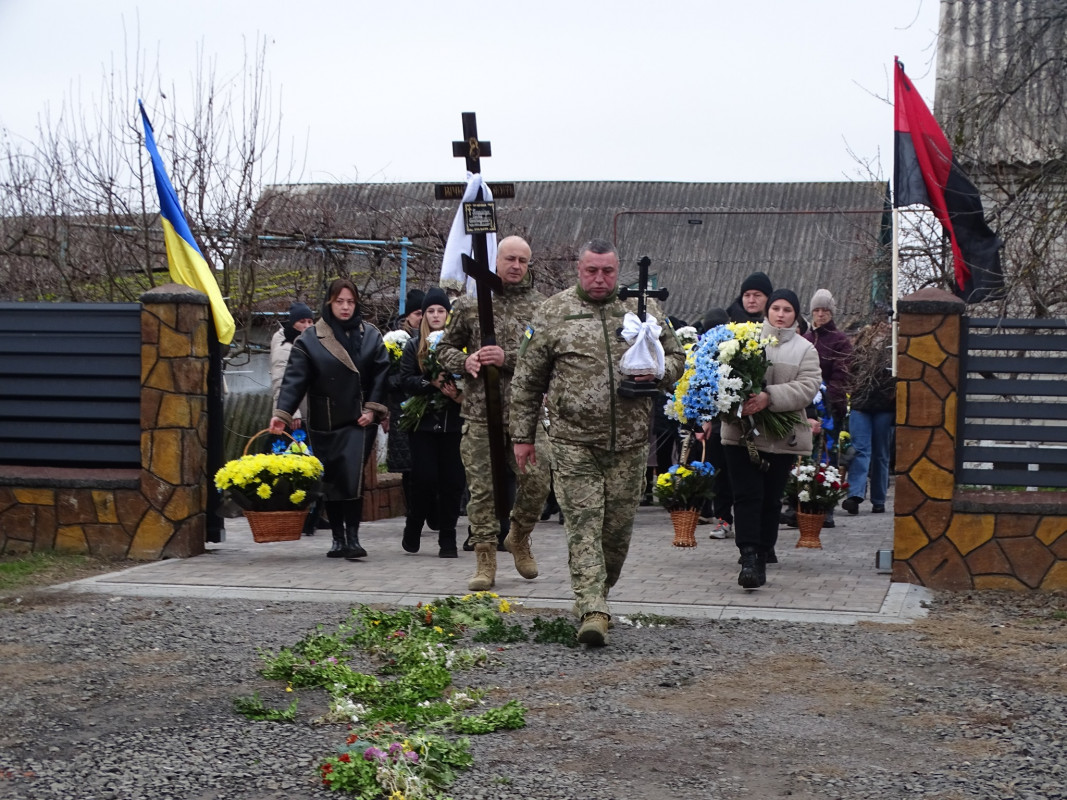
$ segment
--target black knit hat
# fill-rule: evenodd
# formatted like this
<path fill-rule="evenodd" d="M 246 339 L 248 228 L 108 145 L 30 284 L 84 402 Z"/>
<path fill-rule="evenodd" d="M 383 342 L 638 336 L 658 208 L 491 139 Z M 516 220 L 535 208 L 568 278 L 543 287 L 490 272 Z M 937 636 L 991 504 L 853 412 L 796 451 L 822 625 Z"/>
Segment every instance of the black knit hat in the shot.
<path fill-rule="evenodd" d="M 299 321 L 306 319 L 314 319 L 314 315 L 310 307 L 303 303 L 299 302 L 294 302 L 289 309 L 289 324 L 292 325 Z"/>
<path fill-rule="evenodd" d="M 422 308 L 425 294 L 422 290 L 416 289 L 412 289 L 406 294 L 405 311 L 405 315 L 409 314 Z"/>
<path fill-rule="evenodd" d="M 777 289 L 772 292 L 768 298 L 766 307 L 768 311 L 773 303 L 777 300 L 783 299 L 791 304 L 798 319 L 801 317 L 801 307 L 800 302 L 797 296 L 792 290 L 786 289 Z"/>
<path fill-rule="evenodd" d="M 766 295 L 770 296 L 773 291 L 773 286 L 769 277 L 764 272 L 754 272 L 744 279 L 741 285 L 740 294 L 743 296 L 746 291 L 753 290 L 759 291 Z"/>
<path fill-rule="evenodd" d="M 444 307 L 447 311 L 451 311 L 451 303 L 445 292 L 441 289 L 437 287 L 433 287 L 426 293 L 422 302 L 421 307 L 424 313 L 432 305 L 439 305 Z"/>

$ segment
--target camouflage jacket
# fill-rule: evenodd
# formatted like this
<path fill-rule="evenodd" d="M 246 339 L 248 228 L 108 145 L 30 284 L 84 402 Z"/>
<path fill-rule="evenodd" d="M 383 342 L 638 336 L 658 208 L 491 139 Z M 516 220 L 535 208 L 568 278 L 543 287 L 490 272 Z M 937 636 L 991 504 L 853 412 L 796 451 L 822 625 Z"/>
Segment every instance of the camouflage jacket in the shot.
<path fill-rule="evenodd" d="M 545 392 L 550 438 L 614 451 L 648 444 L 653 398 L 623 398 L 616 392 L 624 377 L 617 368 L 629 345 L 620 333 L 626 311 L 637 312 L 637 299 L 619 300 L 616 293 L 599 302 L 591 300 L 577 285 L 552 296 L 538 311 L 524 341 L 512 386 L 511 436 L 514 442 L 533 443 L 542 401 Z M 664 324 L 660 339 L 665 355 L 665 375 L 657 386 L 669 392 L 683 371 L 685 354 L 671 326 Z M 659 321 L 665 320 L 661 308 L 650 300 L 647 312 Z"/>
<path fill-rule="evenodd" d="M 487 422 L 484 381 L 480 373 L 477 379 L 467 373 L 464 366 L 467 356 L 481 347 L 481 335 L 476 297 L 461 297 L 453 306 L 444 335 L 437 347 L 438 359 L 442 365 L 463 377 L 463 397 L 461 413 L 464 419 L 480 422 Z M 536 310 L 546 297 L 532 288 L 532 275 L 528 272 L 521 282 L 513 285 L 505 284 L 503 294 L 493 294 L 493 318 L 497 343 L 505 352 L 505 361 L 499 372 L 505 425 L 508 425 L 510 385 L 523 335 Z"/>

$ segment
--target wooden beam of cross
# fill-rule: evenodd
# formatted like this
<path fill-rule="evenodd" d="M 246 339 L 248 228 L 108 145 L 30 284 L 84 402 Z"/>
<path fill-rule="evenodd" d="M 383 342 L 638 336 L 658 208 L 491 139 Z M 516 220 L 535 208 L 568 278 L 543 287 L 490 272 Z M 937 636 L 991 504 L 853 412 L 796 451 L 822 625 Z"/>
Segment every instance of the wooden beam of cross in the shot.
<path fill-rule="evenodd" d="M 481 371 L 486 399 L 486 410 L 495 516 L 503 522 L 509 515 L 506 437 L 503 421 L 503 404 L 499 368 L 494 365 L 483 365 Z M 487 233 L 483 232 L 471 233 L 473 257 L 463 254 L 463 271 L 476 281 L 481 346 L 497 344 L 493 317 L 492 296 L 494 291 L 501 292 L 503 287 L 501 280 L 490 268 L 488 261 Z M 464 141 L 453 142 L 453 156 L 465 158 L 467 171 L 474 174 L 481 173 L 480 159 L 491 155 L 490 143 L 478 140 L 475 113 L 466 111 L 462 116 Z M 485 199 L 480 188 L 475 201 L 480 203 Z"/>
<path fill-rule="evenodd" d="M 480 157 L 491 157 L 491 143 L 487 141 L 483 142 L 478 140 L 476 118 L 475 112 L 463 112 L 462 119 L 464 141 L 453 141 L 453 157 L 461 157 L 466 159 L 466 168 L 469 173 L 480 173 Z"/>
<path fill-rule="evenodd" d="M 619 289 L 618 297 L 623 300 L 633 297 L 638 298 L 638 317 L 643 323 L 646 319 L 647 307 L 647 299 L 652 298 L 664 301 L 669 297 L 669 290 L 665 287 L 654 290 L 648 289 L 648 274 L 651 261 L 648 256 L 643 256 L 639 262 L 639 275 L 638 288 L 634 289 L 625 286 Z"/>

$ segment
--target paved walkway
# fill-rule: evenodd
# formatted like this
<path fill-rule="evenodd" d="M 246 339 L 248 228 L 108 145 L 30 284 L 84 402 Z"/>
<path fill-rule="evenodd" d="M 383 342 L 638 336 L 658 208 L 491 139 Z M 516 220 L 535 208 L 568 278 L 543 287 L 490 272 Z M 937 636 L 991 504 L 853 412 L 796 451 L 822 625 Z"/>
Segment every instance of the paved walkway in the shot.
<path fill-rule="evenodd" d="M 836 528 L 822 531 L 823 549 L 795 549 L 798 531 L 782 526 L 777 551 L 781 563 L 768 566 L 768 584 L 757 591 L 745 591 L 736 584 L 738 552 L 733 540 L 709 540 L 709 526 L 697 527 L 697 548 L 673 548 L 673 533 L 668 514 L 657 506 L 638 510 L 631 551 L 621 580 L 612 592 L 611 604 L 614 614 L 654 613 L 692 618 L 749 618 L 846 623 L 861 621 L 906 622 L 923 615 L 929 593 L 920 587 L 890 583 L 889 575 L 876 570 L 876 550 L 892 548 L 892 500 L 885 514 L 870 514 L 868 503 L 856 517 L 837 511 Z M 402 519 L 364 523 L 360 540 L 370 555 L 359 563 L 323 557 L 331 538 L 327 530 L 294 542 L 256 544 L 244 519 L 226 520 L 226 539 L 198 557 L 155 562 L 65 585 L 66 589 L 115 595 L 266 599 L 410 605 L 444 596 L 464 594 L 474 567 L 474 553 L 461 551 L 458 559 L 438 559 L 435 533 L 424 531 L 422 552 L 408 555 L 400 546 Z M 555 519 L 539 523 L 532 536 L 541 575 L 532 581 L 522 579 L 515 571 L 509 553 L 499 553 L 496 593 L 534 608 L 571 609 L 573 598 L 569 587 L 564 530 Z"/>

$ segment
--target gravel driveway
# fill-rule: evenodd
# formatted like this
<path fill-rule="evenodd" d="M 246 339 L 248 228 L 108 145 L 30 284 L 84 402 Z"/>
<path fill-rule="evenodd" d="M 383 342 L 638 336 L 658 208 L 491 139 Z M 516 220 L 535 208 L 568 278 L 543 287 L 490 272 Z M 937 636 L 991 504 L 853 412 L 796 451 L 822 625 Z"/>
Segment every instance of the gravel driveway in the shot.
<path fill-rule="evenodd" d="M 456 800 L 603 798 L 662 800 L 669 798 L 1067 798 L 1067 594 L 938 595 L 928 618 L 909 625 L 829 625 L 758 621 L 681 621 L 661 628 L 633 627 L 619 620 L 605 649 L 589 650 L 530 643 L 503 647 L 489 668 L 456 674 L 458 684 L 500 687 L 494 697 L 520 699 L 528 709 L 526 729 L 473 737 L 474 766 L 450 788 Z M 327 708 L 322 692 L 301 692 L 296 723 L 253 722 L 233 712 L 233 697 L 258 691 L 269 705 L 284 706 L 294 696 L 258 675 L 257 647 L 272 650 L 292 644 L 320 622 L 330 629 L 349 614 L 347 605 L 187 600 L 40 593 L 0 602 L 0 797 L 45 800 L 240 800 L 337 796 L 319 786 L 315 767 L 321 757 L 342 747 L 346 729 L 311 722 Z"/>

